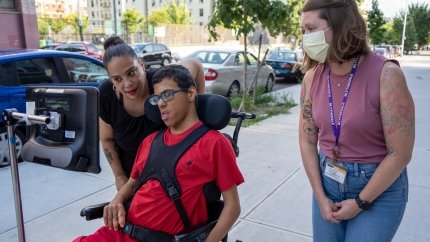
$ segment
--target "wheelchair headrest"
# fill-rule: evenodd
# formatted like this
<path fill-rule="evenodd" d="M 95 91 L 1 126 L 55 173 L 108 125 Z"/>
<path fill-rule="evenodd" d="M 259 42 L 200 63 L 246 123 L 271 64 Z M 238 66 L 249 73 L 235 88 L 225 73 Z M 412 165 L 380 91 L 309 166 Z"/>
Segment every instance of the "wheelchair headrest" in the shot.
<path fill-rule="evenodd" d="M 228 99 L 223 96 L 215 94 L 198 94 L 197 103 L 197 113 L 200 120 L 209 127 L 218 130 L 222 129 L 227 126 L 230 120 L 231 112 L 231 105 Z M 145 102 L 145 114 L 147 118 L 156 123 L 162 123 L 160 111 L 158 107 L 150 104 L 148 98 Z"/>

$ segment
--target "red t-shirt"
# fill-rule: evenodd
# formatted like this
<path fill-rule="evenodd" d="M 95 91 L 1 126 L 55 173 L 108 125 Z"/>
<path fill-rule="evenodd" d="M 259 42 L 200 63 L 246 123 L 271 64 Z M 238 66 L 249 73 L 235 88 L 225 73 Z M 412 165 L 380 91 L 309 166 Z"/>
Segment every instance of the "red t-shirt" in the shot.
<path fill-rule="evenodd" d="M 188 149 L 179 160 L 176 169 L 176 176 L 182 190 L 181 200 L 184 206 L 192 226 L 207 222 L 206 203 L 202 189 L 205 183 L 215 180 L 217 185 L 221 191 L 225 191 L 236 185 L 243 183 L 244 179 L 236 163 L 235 155 L 230 141 L 216 130 L 210 130 Z M 181 232 L 184 228 L 181 218 L 174 204 L 166 194 L 160 184 L 157 180 L 150 180 L 137 191 L 130 206 L 128 214 L 128 219 L 131 223 L 155 230 L 173 234 Z M 137 180 L 145 165 L 151 144 L 156 134 L 155 132 L 143 140 L 141 144 L 132 170 L 131 177 Z M 186 131 L 180 134 L 175 135 L 168 129 L 163 138 L 166 145 L 173 145 L 178 143 L 194 130 L 203 124 L 198 122 Z"/>

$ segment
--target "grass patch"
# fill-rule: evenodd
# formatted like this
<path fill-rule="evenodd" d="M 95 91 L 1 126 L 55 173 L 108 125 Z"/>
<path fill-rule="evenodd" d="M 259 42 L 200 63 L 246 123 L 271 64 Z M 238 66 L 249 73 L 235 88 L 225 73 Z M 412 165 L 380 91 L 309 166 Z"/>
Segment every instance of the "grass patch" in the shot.
<path fill-rule="evenodd" d="M 270 117 L 275 116 L 279 114 L 285 114 L 289 113 L 289 109 L 297 105 L 294 101 L 291 93 L 281 94 L 268 93 L 264 93 L 264 88 L 257 90 L 255 103 L 253 100 L 252 94 L 249 95 L 245 101 L 246 112 L 252 113 L 256 115 L 256 119 L 245 120 L 242 122 L 242 126 L 245 127 L 258 123 Z M 242 101 L 242 96 L 235 96 L 230 98 L 231 103 L 233 111 L 237 111 Z M 237 120 L 235 119 L 230 120 L 230 125 L 235 125 Z"/>

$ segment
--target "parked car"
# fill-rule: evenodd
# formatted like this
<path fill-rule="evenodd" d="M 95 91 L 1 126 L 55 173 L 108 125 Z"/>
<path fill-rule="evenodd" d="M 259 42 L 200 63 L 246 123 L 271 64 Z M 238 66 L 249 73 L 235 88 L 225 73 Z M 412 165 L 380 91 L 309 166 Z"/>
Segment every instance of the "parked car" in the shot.
<path fill-rule="evenodd" d="M 266 59 L 266 64 L 271 66 L 275 70 L 276 78 L 291 79 L 295 80 L 300 83 L 303 78 L 303 73 L 301 73 L 300 68 L 301 63 L 299 53 L 294 51 L 275 51 L 270 53 Z"/>
<path fill-rule="evenodd" d="M 60 43 L 54 43 L 52 44 L 48 44 L 40 48 L 41 49 L 49 50 L 53 50 L 60 45 L 62 44 Z"/>
<path fill-rule="evenodd" d="M 55 47 L 55 50 L 73 52 L 75 52 L 90 56 L 100 60 L 102 60 L 103 56 L 102 53 L 95 44 L 87 42 L 70 42 L 68 43 L 62 44 Z"/>
<path fill-rule="evenodd" d="M 107 79 L 108 75 L 102 62 L 98 60 L 85 55 L 68 52 L 45 50 L 29 50 L 22 49 L 18 50 L 0 50 L 0 111 L 9 108 L 15 108 L 20 112 L 26 113 L 26 87 L 38 85 L 85 85 L 98 86 L 99 83 Z M 7 138 L 7 134 L 4 122 L 0 120 L 0 167 L 10 164 Z M 18 157 L 25 140 L 25 127 L 19 127 L 16 131 L 16 145 Z"/>
<path fill-rule="evenodd" d="M 206 92 L 210 93 L 214 93 L 226 96 L 231 96 L 240 94 L 241 90 L 243 90 L 243 83 L 244 63 L 247 62 L 247 86 L 250 86 L 256 72 L 259 61 L 257 59 L 252 53 L 247 53 L 246 58 L 243 51 L 233 50 L 201 50 L 192 53 L 186 58 L 198 58 L 202 63 L 205 73 L 205 84 Z M 259 73 L 257 83 L 257 87 L 265 87 L 266 91 L 271 91 L 274 83 L 275 74 L 272 68 L 267 65 L 263 65 Z"/>
<path fill-rule="evenodd" d="M 374 53 L 378 54 L 376 55 L 381 55 L 387 58 L 390 58 L 390 54 L 389 54 L 387 49 L 385 48 L 381 48 L 377 47 L 374 49 Z"/>
<path fill-rule="evenodd" d="M 144 43 L 138 43 L 131 46 L 134 50 L 139 58 L 141 58 L 144 62 L 145 66 L 160 65 L 162 66 L 167 65 L 172 62 L 172 56 L 171 51 L 166 45 L 159 43 L 148 42 Z"/>

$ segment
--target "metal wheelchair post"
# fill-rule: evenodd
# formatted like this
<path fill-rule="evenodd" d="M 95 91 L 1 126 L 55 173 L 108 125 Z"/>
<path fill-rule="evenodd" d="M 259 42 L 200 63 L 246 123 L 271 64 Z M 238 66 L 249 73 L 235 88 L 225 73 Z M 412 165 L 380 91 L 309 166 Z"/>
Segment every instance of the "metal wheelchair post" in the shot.
<path fill-rule="evenodd" d="M 46 124 L 50 122 L 50 118 L 46 116 L 27 115 L 27 114 L 18 113 L 16 109 L 7 109 L 3 111 L 2 115 L 7 127 L 8 141 L 9 151 L 11 163 L 10 164 L 11 168 L 12 182 L 14 195 L 14 199 L 16 214 L 17 225 L 18 235 L 19 242 L 25 242 L 25 233 L 23 217 L 22 204 L 20 188 L 19 175 L 15 140 L 14 125 L 18 122 L 17 119 L 24 119 L 26 124 L 37 123 Z"/>

